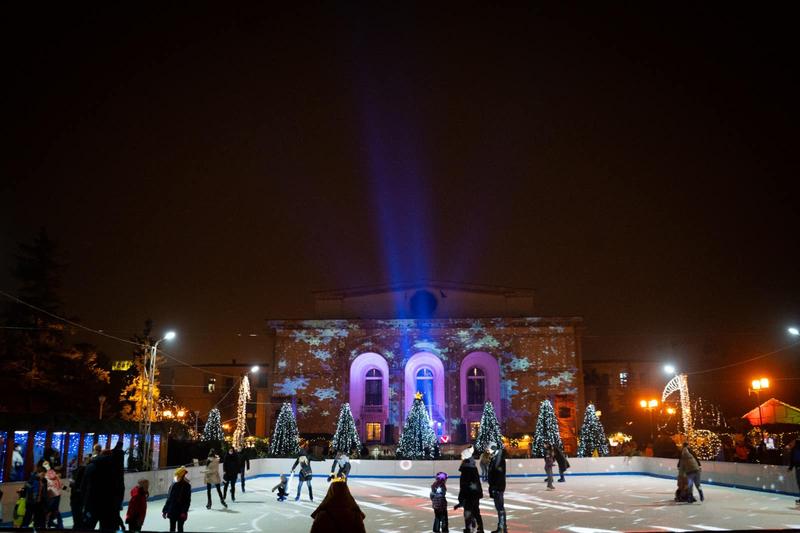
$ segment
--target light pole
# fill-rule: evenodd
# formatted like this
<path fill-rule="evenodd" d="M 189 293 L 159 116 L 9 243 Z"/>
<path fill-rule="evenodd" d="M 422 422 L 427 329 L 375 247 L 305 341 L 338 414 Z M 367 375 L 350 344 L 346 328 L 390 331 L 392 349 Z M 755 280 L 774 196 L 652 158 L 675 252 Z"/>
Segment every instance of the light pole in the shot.
<path fill-rule="evenodd" d="M 755 394 L 757 398 L 759 418 L 759 427 L 762 443 L 764 442 L 763 419 L 760 398 L 760 393 L 761 391 L 769 388 L 769 381 L 767 378 L 753 379 L 751 383 L 751 388 L 748 389 L 748 395 Z"/>
<path fill-rule="evenodd" d="M 649 411 L 650 421 L 650 435 L 651 443 L 654 439 L 654 433 L 653 412 L 656 407 L 658 407 L 659 403 L 655 398 L 650 400 L 640 400 L 640 407 Z"/>
<path fill-rule="evenodd" d="M 142 445 L 143 449 L 142 460 L 142 467 L 150 469 L 151 449 L 150 443 L 151 435 L 151 422 L 153 411 L 153 398 L 155 382 L 156 363 L 158 346 L 163 340 L 173 340 L 176 336 L 175 332 L 171 331 L 165 334 L 163 338 L 156 341 L 152 347 L 147 347 L 150 358 L 143 367 L 143 377 L 142 381 L 147 383 L 147 394 L 140 424 L 140 433 L 142 436 Z"/>

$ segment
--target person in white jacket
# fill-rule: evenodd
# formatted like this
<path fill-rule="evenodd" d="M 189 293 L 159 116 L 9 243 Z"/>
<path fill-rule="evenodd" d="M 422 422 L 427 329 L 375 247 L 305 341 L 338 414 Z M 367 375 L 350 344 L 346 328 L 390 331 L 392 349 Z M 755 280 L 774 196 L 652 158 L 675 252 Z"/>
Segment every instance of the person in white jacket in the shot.
<path fill-rule="evenodd" d="M 217 493 L 223 507 L 228 508 L 221 490 L 221 480 L 219 471 L 220 465 L 220 459 L 214 449 L 210 449 L 204 473 L 204 478 L 207 488 L 207 503 L 206 508 L 210 509 L 212 505 L 211 496 L 211 488 L 213 484 L 216 488 Z"/>

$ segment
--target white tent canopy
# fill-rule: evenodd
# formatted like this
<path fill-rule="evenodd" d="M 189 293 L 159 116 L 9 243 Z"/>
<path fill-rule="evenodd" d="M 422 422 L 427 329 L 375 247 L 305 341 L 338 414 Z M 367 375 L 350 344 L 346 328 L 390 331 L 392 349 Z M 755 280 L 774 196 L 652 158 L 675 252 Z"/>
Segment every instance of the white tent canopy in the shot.
<path fill-rule="evenodd" d="M 800 408 L 792 406 L 774 398 L 771 398 L 760 405 L 760 414 L 758 406 L 741 417 L 747 418 L 753 427 L 762 424 L 795 424 L 800 425 Z"/>

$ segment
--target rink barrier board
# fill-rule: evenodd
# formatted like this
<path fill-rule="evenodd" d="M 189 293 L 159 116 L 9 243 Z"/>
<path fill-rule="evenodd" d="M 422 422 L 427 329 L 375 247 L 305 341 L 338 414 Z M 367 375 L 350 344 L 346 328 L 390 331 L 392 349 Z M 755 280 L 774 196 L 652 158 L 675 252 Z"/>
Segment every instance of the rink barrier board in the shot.
<path fill-rule="evenodd" d="M 703 484 L 714 485 L 784 495 L 797 495 L 794 474 L 786 471 L 786 466 L 752 464 L 746 463 L 721 463 L 709 461 L 703 463 Z M 641 475 L 676 480 L 677 459 L 636 457 L 569 458 L 571 465 L 568 476 Z M 458 479 L 459 460 L 425 461 L 381 460 L 365 459 L 352 461 L 353 478 L 400 479 L 432 479 L 437 472 L 444 471 L 453 479 Z M 155 471 L 125 473 L 125 505 L 132 489 L 141 478 L 148 479 L 151 489 L 149 502 L 165 498 L 175 468 Z M 288 474 L 295 459 L 278 459 L 267 458 L 250 460 L 251 468 L 247 473 L 247 479 L 262 477 L 276 477 L 283 473 Z M 508 458 L 507 463 L 507 476 L 513 478 L 543 478 L 543 460 Z M 0 485 L 3 495 L 3 518 L 12 516 L 16 493 L 22 482 L 9 482 Z M 324 480 L 330 472 L 332 460 L 312 461 L 315 478 Z M 202 483 L 204 466 L 188 465 L 189 477 L 191 483 Z M 72 516 L 69 509 L 69 491 L 63 491 L 60 508 L 64 517 Z M 205 483 L 195 488 L 193 492 L 205 491 Z"/>

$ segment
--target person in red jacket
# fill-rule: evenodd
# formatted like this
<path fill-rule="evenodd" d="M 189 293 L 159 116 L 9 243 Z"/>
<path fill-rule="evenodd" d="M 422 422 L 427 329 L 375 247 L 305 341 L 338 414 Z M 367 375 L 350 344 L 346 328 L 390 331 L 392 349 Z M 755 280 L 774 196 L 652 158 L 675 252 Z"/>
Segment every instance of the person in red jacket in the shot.
<path fill-rule="evenodd" d="M 147 509 L 147 500 L 149 493 L 149 481 L 146 479 L 140 479 L 135 487 L 131 490 L 129 503 L 125 521 L 129 526 L 129 532 L 141 532 L 145 518 Z"/>

